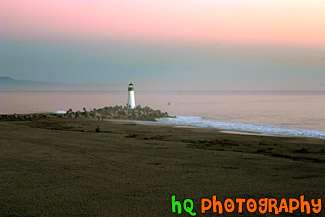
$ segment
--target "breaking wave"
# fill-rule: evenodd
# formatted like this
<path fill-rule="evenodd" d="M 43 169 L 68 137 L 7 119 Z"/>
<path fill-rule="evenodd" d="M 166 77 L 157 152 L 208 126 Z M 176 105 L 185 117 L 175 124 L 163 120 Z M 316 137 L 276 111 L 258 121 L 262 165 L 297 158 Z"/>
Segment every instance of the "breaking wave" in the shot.
<path fill-rule="evenodd" d="M 302 137 L 309 137 L 316 138 L 325 139 L 325 132 L 323 131 L 314 130 L 306 129 L 284 128 L 270 126 L 266 126 L 254 124 L 244 123 L 230 122 L 226 122 L 202 119 L 201 117 L 192 117 L 178 116 L 175 118 L 165 118 L 157 119 L 157 122 L 171 125 L 175 125 L 188 126 L 204 128 L 213 128 L 225 130 L 241 131 L 248 132 L 252 132 L 271 135 L 287 136 Z"/>
<path fill-rule="evenodd" d="M 68 112 L 66 111 L 57 111 L 54 113 L 59 114 L 66 114 Z"/>

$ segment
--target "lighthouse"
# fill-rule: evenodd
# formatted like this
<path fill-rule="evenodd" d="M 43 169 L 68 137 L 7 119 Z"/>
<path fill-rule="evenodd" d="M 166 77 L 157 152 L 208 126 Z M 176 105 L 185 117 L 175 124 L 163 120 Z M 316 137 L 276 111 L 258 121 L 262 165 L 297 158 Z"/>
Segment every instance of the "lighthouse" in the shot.
<path fill-rule="evenodd" d="M 135 99 L 134 92 L 134 88 L 132 83 L 130 83 L 128 87 L 128 97 L 127 108 L 131 109 L 135 108 Z"/>

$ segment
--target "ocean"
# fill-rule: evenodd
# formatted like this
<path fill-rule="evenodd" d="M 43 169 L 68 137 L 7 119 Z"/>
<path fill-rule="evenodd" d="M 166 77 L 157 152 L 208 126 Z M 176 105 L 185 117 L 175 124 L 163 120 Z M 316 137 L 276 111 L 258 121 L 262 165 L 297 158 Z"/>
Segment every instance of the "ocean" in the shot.
<path fill-rule="evenodd" d="M 160 109 L 178 117 L 175 119 L 170 119 L 158 120 L 159 122 L 176 125 L 213 128 L 261 133 L 273 135 L 293 136 L 312 137 L 325 139 L 325 91 L 172 91 L 156 92 L 136 91 L 136 105 L 149 106 L 155 109 Z M 74 110 L 81 110 L 85 107 L 88 110 L 108 106 L 125 105 L 127 100 L 127 91 L 105 92 L 79 92 L 60 91 L 56 92 L 0 92 L 0 114 L 19 113 L 27 113 L 50 112 L 64 111 L 70 108 Z"/>

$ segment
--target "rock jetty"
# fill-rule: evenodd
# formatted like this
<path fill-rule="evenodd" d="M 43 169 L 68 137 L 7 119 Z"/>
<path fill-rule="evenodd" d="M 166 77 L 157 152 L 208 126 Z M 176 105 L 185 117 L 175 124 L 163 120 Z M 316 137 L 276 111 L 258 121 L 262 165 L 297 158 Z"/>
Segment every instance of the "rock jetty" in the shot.
<path fill-rule="evenodd" d="M 168 112 L 163 112 L 159 110 L 155 110 L 149 107 L 144 107 L 138 106 L 133 109 L 127 109 L 126 107 L 118 106 L 113 106 L 115 107 L 109 106 L 111 107 L 106 107 L 98 109 L 95 109 L 88 111 L 84 108 L 83 111 L 74 111 L 70 109 L 64 114 L 51 113 L 31 114 L 16 114 L 0 115 L 0 120 L 12 121 L 19 120 L 24 121 L 41 119 L 50 118 L 80 118 L 82 117 L 87 118 L 91 118 L 99 120 L 109 119 L 124 120 L 137 120 L 150 121 L 154 121 L 158 118 L 170 118 L 175 116 L 169 116 Z"/>

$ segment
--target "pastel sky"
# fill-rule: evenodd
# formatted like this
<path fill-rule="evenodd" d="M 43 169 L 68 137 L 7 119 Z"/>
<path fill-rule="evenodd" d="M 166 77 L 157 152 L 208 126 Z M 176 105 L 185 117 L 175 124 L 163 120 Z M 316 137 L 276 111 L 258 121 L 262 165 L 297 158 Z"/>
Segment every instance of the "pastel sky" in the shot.
<path fill-rule="evenodd" d="M 186 89 L 190 85 L 200 89 L 247 89 L 324 89 L 325 81 L 325 0 L 319 0 L 187 0 L 60 0 L 0 0 L 0 75 L 26 79 L 80 83 L 103 84 L 118 86 L 131 80 L 147 87 L 156 86 L 162 89 L 166 87 Z"/>

